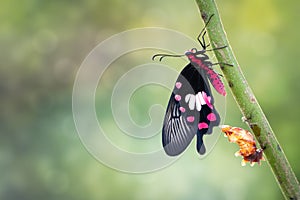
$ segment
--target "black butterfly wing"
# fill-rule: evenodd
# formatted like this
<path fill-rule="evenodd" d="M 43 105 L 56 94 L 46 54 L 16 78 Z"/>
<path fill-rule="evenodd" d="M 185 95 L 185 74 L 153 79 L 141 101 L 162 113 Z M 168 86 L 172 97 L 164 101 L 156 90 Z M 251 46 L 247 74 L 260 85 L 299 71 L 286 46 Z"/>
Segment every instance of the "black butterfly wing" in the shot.
<path fill-rule="evenodd" d="M 169 101 L 164 120 L 162 132 L 162 141 L 165 152 L 170 156 L 176 156 L 183 152 L 191 142 L 195 135 L 197 135 L 197 150 L 200 154 L 204 154 L 206 150 L 203 141 L 203 134 L 212 134 L 212 128 L 219 125 L 220 119 L 218 112 L 214 109 L 213 104 L 214 101 L 211 92 L 205 73 L 199 69 L 195 68 L 192 64 L 188 64 L 181 72 L 177 80 Z"/>

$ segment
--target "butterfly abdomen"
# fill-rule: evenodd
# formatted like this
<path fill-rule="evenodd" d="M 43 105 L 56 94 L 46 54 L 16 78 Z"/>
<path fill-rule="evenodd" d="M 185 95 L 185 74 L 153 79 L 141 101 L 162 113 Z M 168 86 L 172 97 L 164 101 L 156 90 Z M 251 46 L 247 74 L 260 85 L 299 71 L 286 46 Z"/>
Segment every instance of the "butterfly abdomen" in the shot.
<path fill-rule="evenodd" d="M 224 85 L 221 80 L 219 76 L 216 72 L 211 69 L 208 68 L 206 71 L 208 77 L 213 86 L 219 94 L 224 95 L 222 96 L 226 96 L 226 91 Z"/>

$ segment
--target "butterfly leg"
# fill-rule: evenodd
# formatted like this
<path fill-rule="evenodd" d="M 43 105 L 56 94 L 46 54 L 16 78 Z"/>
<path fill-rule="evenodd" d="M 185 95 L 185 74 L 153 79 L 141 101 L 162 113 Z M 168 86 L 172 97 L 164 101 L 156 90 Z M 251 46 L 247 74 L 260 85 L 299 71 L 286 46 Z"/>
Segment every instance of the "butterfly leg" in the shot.
<path fill-rule="evenodd" d="M 208 49 L 205 51 L 213 51 L 223 49 L 228 47 L 226 46 L 220 46 L 222 47 L 217 47 L 212 49 Z"/>
<path fill-rule="evenodd" d="M 204 37 L 206 33 L 206 30 L 205 30 L 211 19 L 214 15 L 213 13 L 209 18 L 203 29 L 201 30 L 197 38 L 197 39 L 199 42 L 202 48 L 205 49 L 209 46 L 211 45 L 209 44 L 207 45 L 206 46 Z M 200 38 L 201 36 L 202 40 Z"/>
<path fill-rule="evenodd" d="M 231 67 L 235 66 L 234 65 L 226 63 L 220 62 L 216 63 L 212 63 L 212 67 L 214 65 L 226 65 Z"/>
<path fill-rule="evenodd" d="M 218 75 L 219 76 L 223 78 L 224 77 L 223 74 L 217 73 Z"/>
<path fill-rule="evenodd" d="M 201 33 L 198 35 L 197 39 L 203 49 L 205 49 L 210 46 L 210 43 L 206 45 L 205 38 L 204 38 L 207 32 L 205 30 L 203 34 Z M 200 38 L 201 36 L 202 40 Z M 202 34 L 202 36 L 200 35 Z"/>

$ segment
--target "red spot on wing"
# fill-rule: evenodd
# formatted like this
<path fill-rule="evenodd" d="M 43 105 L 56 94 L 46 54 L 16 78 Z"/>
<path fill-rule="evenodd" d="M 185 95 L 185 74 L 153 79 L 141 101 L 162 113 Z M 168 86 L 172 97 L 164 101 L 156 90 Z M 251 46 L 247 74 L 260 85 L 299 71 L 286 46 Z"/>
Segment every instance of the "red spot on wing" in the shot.
<path fill-rule="evenodd" d="M 213 105 L 211 103 L 211 96 L 206 96 L 208 95 L 204 92 L 202 92 L 203 98 L 205 102 L 209 107 L 209 108 L 213 109 Z"/>
<path fill-rule="evenodd" d="M 198 124 L 198 128 L 199 130 L 208 128 L 208 124 L 204 122 L 202 122 Z"/>
<path fill-rule="evenodd" d="M 182 83 L 180 82 L 176 82 L 175 86 L 176 86 L 177 89 L 180 89 L 182 85 Z"/>
<path fill-rule="evenodd" d="M 180 107 L 179 110 L 184 113 L 186 111 L 184 107 Z"/>
<path fill-rule="evenodd" d="M 194 116 L 188 116 L 187 119 L 188 122 L 194 122 L 194 118 L 195 120 Z"/>
<path fill-rule="evenodd" d="M 180 101 L 181 100 L 181 96 L 179 95 L 175 95 L 175 99 L 176 101 Z"/>
<path fill-rule="evenodd" d="M 211 113 L 207 115 L 207 119 L 210 121 L 216 121 L 216 117 L 214 113 Z"/>

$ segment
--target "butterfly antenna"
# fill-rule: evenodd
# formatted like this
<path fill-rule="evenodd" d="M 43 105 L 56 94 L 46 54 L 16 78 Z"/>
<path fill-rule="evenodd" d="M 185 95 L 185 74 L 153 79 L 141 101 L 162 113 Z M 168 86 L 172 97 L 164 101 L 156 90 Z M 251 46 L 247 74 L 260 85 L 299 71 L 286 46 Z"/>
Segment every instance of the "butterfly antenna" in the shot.
<path fill-rule="evenodd" d="M 182 57 L 186 55 L 179 55 L 165 54 L 155 54 L 152 58 L 153 61 L 156 57 L 160 57 L 159 60 L 160 61 L 162 61 L 163 58 L 168 57 Z"/>

